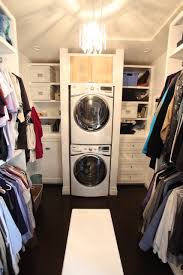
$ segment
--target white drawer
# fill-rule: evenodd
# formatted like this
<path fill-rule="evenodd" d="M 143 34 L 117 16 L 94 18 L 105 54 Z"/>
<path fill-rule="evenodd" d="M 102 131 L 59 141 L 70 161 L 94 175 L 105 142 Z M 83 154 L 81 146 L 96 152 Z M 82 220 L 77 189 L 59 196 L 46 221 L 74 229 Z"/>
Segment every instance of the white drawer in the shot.
<path fill-rule="evenodd" d="M 119 159 L 121 163 L 121 161 L 125 162 L 123 161 L 130 162 L 146 162 L 146 157 L 142 154 L 138 153 L 134 153 L 126 151 L 125 151 L 121 153 L 120 152 Z"/>
<path fill-rule="evenodd" d="M 145 176 L 143 175 L 138 174 L 130 175 L 119 174 L 118 177 L 118 183 L 132 183 L 134 184 L 143 183 L 141 184 L 145 183 Z"/>
<path fill-rule="evenodd" d="M 146 178 L 144 174 L 143 175 L 141 174 L 133 174 L 135 175 L 131 175 L 131 182 L 134 183 L 145 183 L 145 180 Z"/>
<path fill-rule="evenodd" d="M 49 66 L 32 66 L 30 70 L 30 81 L 33 82 L 55 82 L 56 80 L 56 74 L 54 70 Z"/>
<path fill-rule="evenodd" d="M 118 182 L 121 183 L 130 183 L 131 181 L 131 176 L 130 175 L 118 174 Z"/>
<path fill-rule="evenodd" d="M 138 142 L 133 142 L 135 143 L 129 142 L 120 142 L 120 152 L 127 151 L 135 151 L 133 150 L 141 152 L 143 147 L 144 143 Z"/>
<path fill-rule="evenodd" d="M 125 174 L 133 174 L 140 173 L 140 174 L 142 173 L 143 175 L 144 171 L 144 170 L 147 165 L 144 162 L 142 166 L 142 163 L 127 163 L 121 162 L 119 166 L 119 171 Z"/>
<path fill-rule="evenodd" d="M 33 101 L 35 100 L 35 101 L 37 100 L 38 101 L 51 100 L 51 96 L 52 90 L 50 86 L 46 85 L 35 85 L 30 87 L 31 96 Z"/>

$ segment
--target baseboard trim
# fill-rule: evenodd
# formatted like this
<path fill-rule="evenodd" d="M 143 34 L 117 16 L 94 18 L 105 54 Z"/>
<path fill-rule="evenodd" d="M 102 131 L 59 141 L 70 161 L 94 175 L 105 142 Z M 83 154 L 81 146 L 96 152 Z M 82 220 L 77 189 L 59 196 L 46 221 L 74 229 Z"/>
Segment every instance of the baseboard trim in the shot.
<path fill-rule="evenodd" d="M 117 196 L 117 192 L 118 194 L 117 190 L 117 186 L 114 186 L 110 188 L 109 195 L 112 196 Z"/>
<path fill-rule="evenodd" d="M 62 191 L 62 195 L 70 195 L 70 186 L 65 186 L 63 185 Z"/>

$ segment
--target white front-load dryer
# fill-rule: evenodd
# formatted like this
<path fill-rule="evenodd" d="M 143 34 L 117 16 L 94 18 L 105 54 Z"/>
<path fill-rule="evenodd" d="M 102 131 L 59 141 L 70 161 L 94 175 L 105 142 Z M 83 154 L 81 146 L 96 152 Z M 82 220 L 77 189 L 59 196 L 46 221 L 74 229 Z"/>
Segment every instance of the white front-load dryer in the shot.
<path fill-rule="evenodd" d="M 94 84 L 76 84 L 71 86 L 70 97 L 70 114 L 71 136 L 71 144 L 111 144 L 112 136 L 113 114 L 114 88 L 112 85 Z"/>
<path fill-rule="evenodd" d="M 109 192 L 109 183 L 110 167 L 111 145 L 71 145 L 71 157 L 70 155 L 71 161 L 71 194 L 77 196 L 89 197 L 108 196 Z"/>

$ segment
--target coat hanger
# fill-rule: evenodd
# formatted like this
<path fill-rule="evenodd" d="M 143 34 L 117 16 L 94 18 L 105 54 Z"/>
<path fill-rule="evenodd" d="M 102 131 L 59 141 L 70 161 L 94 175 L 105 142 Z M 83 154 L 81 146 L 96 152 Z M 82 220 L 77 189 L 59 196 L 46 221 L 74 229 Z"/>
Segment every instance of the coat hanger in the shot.
<path fill-rule="evenodd" d="M 6 194 L 6 190 L 4 190 L 0 185 L 0 193 L 2 194 Z"/>
<path fill-rule="evenodd" d="M 12 189 L 11 185 L 7 183 L 6 185 L 8 188 L 7 187 L 6 191 L 10 191 Z"/>

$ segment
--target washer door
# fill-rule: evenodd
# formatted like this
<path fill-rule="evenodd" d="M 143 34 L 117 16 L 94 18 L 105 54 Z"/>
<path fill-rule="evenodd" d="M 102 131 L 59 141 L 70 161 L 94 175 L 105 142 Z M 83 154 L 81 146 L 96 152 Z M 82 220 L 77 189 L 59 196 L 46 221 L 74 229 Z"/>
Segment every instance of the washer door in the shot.
<path fill-rule="evenodd" d="M 76 122 L 78 126 L 88 132 L 95 131 L 99 130 L 105 126 L 109 119 L 110 112 L 107 104 L 103 99 L 96 95 L 87 95 L 89 96 L 84 96 L 77 104 L 74 111 L 74 117 Z"/>
<path fill-rule="evenodd" d="M 100 184 L 105 178 L 107 174 L 107 170 L 106 165 L 104 161 L 101 157 L 94 155 L 86 155 L 81 157 L 76 161 L 76 162 L 74 166 L 74 175 L 78 182 L 85 186 L 89 187 L 93 187 Z"/>

